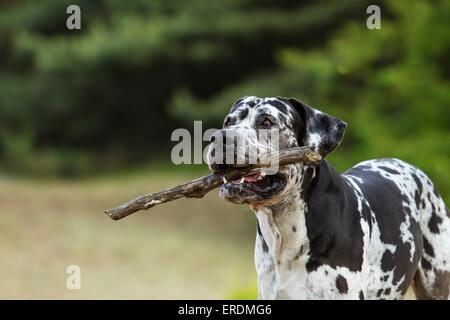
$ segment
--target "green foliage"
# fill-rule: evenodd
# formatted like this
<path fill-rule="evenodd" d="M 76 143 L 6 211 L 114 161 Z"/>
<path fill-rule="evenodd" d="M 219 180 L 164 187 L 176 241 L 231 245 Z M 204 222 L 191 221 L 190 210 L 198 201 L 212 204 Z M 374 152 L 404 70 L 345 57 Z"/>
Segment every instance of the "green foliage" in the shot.
<path fill-rule="evenodd" d="M 304 48 L 320 46 L 324 38 L 328 38 L 335 27 L 364 9 L 363 3 L 356 6 L 349 0 L 329 4 L 326 0 L 313 3 L 287 0 L 280 1 L 234 0 L 216 1 L 114 0 L 110 1 L 90 0 L 71 1 L 49 0 L 33 1 L 24 0 L 3 2 L 0 14 L 0 162 L 18 157 L 9 137 L 23 137 L 26 131 L 28 159 L 33 159 L 40 153 L 65 153 L 69 150 L 83 158 L 99 159 L 107 154 L 102 163 L 111 168 L 111 158 L 116 164 L 155 159 L 170 146 L 170 135 L 173 129 L 182 125 L 190 128 L 177 111 L 172 110 L 170 103 L 184 91 L 198 99 L 214 97 L 226 88 L 266 69 L 276 68 L 275 53 L 284 47 L 300 44 Z M 70 31 L 65 28 L 66 8 L 69 4 L 77 4 L 81 7 L 82 27 L 81 31 Z M 28 165 L 17 162 L 16 168 L 26 170 Z"/>

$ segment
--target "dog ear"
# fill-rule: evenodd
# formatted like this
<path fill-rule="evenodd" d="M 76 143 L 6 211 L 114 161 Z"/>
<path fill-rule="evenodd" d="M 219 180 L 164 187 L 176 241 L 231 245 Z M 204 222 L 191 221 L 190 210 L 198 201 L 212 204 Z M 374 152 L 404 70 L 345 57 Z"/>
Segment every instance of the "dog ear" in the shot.
<path fill-rule="evenodd" d="M 338 146 L 342 141 L 347 124 L 344 121 L 315 109 L 294 98 L 288 98 L 289 103 L 298 111 L 305 125 L 303 141 L 305 145 L 310 147 L 315 151 L 320 153 L 324 157 Z"/>

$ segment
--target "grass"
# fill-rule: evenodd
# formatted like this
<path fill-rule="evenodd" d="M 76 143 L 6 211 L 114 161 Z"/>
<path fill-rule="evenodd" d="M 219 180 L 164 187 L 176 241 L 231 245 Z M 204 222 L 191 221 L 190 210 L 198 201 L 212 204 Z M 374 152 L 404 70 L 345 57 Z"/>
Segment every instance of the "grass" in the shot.
<path fill-rule="evenodd" d="M 253 264 L 254 217 L 248 209 L 220 201 L 213 192 L 203 200 L 181 200 L 134 215 L 117 222 L 110 220 L 103 211 L 139 194 L 175 184 L 191 178 L 188 174 L 178 175 L 133 175 L 74 182 L 17 180 L 6 178 L 0 180 L 0 260 L 2 267 L 0 278 L 0 298 L 51 299 L 93 298 L 106 299 L 186 298 L 199 299 L 227 298 L 242 287 L 247 290 L 249 282 L 254 281 L 255 275 Z M 73 264 L 81 266 L 81 290 L 67 290 L 66 285 L 66 267 Z"/>

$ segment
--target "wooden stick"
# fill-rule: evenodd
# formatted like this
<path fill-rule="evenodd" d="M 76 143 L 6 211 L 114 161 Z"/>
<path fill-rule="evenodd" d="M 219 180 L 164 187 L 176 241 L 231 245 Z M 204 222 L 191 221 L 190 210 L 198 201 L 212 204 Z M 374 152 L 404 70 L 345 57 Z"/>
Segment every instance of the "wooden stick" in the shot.
<path fill-rule="evenodd" d="M 245 167 L 228 169 L 222 172 L 218 172 L 205 176 L 196 179 L 175 187 L 161 191 L 144 195 L 119 206 L 115 208 L 105 210 L 105 213 L 114 220 L 118 220 L 140 210 L 146 210 L 159 204 L 172 201 L 183 197 L 190 198 L 201 198 L 210 191 L 222 185 L 224 178 L 229 181 L 237 179 L 258 169 L 270 167 L 277 165 L 280 166 L 302 162 L 311 165 L 317 165 L 322 158 L 319 154 L 306 147 L 301 147 L 284 150 L 261 157 L 256 164 L 249 165 Z"/>

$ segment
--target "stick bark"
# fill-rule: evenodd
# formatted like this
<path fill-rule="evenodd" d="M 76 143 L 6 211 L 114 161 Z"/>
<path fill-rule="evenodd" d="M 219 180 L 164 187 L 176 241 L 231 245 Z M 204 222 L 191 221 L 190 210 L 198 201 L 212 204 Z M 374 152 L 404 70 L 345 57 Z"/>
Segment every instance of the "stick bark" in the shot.
<path fill-rule="evenodd" d="M 260 157 L 256 164 L 249 165 L 241 168 L 231 168 L 222 172 L 218 172 L 207 175 L 169 189 L 144 195 L 121 205 L 115 208 L 105 210 L 105 213 L 114 220 L 119 220 L 135 212 L 142 210 L 146 210 L 160 204 L 172 201 L 183 197 L 190 198 L 201 198 L 210 191 L 222 185 L 224 178 L 229 181 L 236 179 L 262 168 L 266 168 L 275 165 L 280 166 L 302 162 L 311 165 L 317 165 L 322 158 L 319 154 L 306 147 L 298 147 L 284 150 Z"/>

